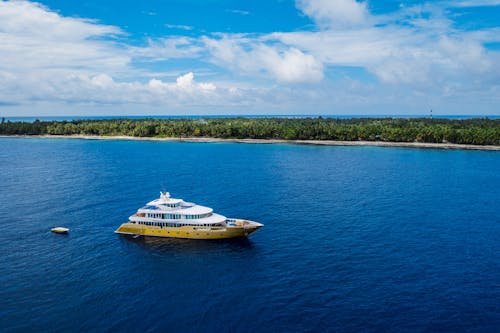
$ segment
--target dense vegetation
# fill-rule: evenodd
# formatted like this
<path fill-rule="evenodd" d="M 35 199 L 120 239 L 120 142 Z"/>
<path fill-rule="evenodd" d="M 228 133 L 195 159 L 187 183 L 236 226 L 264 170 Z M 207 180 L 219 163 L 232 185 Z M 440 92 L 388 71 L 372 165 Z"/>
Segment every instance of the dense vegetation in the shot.
<path fill-rule="evenodd" d="M 95 135 L 108 136 L 123 135 L 141 137 L 195 137 L 238 138 L 302 140 L 337 140 L 356 141 L 360 140 L 402 142 L 451 143 L 485 145 L 500 145 L 500 119 L 468 119 L 464 120 L 434 119 L 354 118 L 348 119 L 320 118 L 229 118 L 207 119 L 118 119 L 96 120 L 55 121 L 13 122 L 2 120 L 0 127 L 0 135 Z"/>

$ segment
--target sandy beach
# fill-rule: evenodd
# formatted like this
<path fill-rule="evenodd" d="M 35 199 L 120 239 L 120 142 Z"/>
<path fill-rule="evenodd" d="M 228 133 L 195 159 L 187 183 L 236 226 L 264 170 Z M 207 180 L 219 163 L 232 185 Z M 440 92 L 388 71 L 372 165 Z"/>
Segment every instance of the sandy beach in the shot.
<path fill-rule="evenodd" d="M 164 138 L 154 137 L 111 136 L 74 135 L 9 135 L 1 137 L 46 138 L 55 139 L 53 138 L 74 139 L 97 140 L 125 140 L 148 141 L 181 142 L 191 142 L 214 143 L 227 142 L 253 144 L 288 144 L 311 145 L 338 146 L 367 146 L 390 147 L 424 148 L 439 149 L 456 149 L 477 150 L 500 151 L 500 146 L 490 145 L 474 145 L 464 144 L 442 143 L 399 142 L 367 141 L 346 141 L 324 140 L 294 140 L 272 139 L 229 139 L 201 137 L 183 137 L 179 138 L 175 137 Z"/>

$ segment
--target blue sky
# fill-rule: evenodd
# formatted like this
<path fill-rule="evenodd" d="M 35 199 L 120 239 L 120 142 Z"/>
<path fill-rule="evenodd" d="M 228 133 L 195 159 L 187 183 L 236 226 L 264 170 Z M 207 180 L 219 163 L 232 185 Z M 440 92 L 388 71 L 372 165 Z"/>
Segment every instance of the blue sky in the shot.
<path fill-rule="evenodd" d="M 411 1 L 299 0 L 294 1 L 274 0 L 231 1 L 227 0 L 123 1 L 57 1 L 0 1 L 0 115 L 93 115 L 272 114 L 374 114 L 424 115 L 431 109 L 437 114 L 500 115 L 500 0 Z"/>

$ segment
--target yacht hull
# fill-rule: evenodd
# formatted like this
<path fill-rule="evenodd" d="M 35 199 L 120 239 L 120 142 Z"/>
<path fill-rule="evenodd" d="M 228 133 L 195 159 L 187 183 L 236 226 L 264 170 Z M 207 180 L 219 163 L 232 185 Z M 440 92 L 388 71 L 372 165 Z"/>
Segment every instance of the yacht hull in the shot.
<path fill-rule="evenodd" d="M 249 222 L 245 226 L 225 227 L 197 227 L 193 226 L 171 227 L 145 226 L 147 225 L 131 223 L 124 223 L 114 232 L 119 234 L 136 235 L 175 238 L 198 239 L 222 239 L 242 237 L 247 237 L 249 236 L 263 226 L 261 223 L 247 221 Z"/>

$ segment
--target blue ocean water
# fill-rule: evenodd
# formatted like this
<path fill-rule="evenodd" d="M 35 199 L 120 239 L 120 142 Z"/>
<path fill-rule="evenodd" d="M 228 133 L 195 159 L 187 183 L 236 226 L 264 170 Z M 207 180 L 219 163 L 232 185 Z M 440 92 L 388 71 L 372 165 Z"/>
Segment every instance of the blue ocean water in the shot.
<path fill-rule="evenodd" d="M 0 331 L 7 332 L 430 332 L 499 332 L 500 326 L 500 158 L 499 152 L 368 147 L 326 147 L 272 144 L 196 143 L 78 140 L 72 139 L 0 138 Z M 248 240 L 206 241 L 123 237 L 112 232 L 137 209 L 162 191 L 169 190 L 171 195 L 211 207 L 225 216 L 252 219 L 266 224 Z M 51 234 L 50 227 L 65 226 L 72 230 L 68 236 Z"/>

